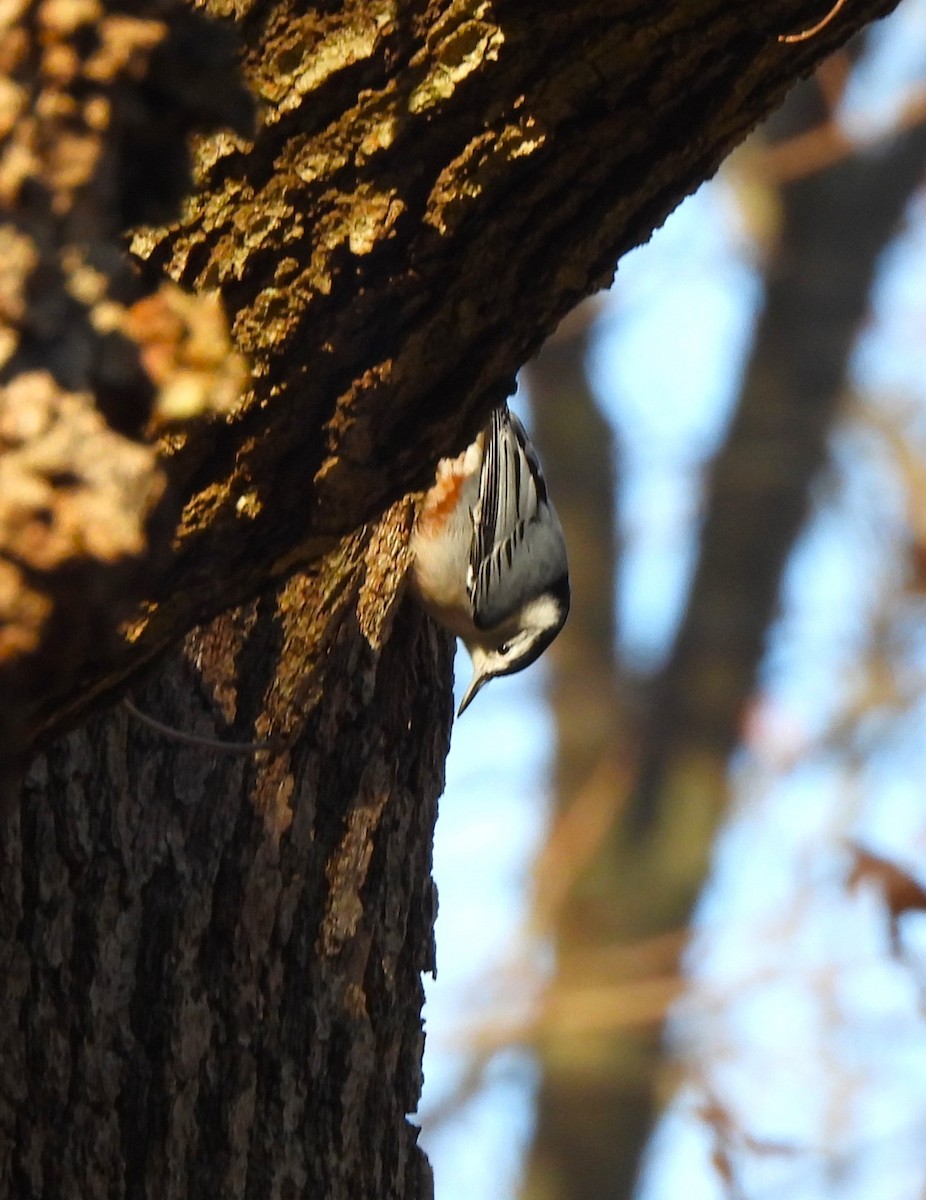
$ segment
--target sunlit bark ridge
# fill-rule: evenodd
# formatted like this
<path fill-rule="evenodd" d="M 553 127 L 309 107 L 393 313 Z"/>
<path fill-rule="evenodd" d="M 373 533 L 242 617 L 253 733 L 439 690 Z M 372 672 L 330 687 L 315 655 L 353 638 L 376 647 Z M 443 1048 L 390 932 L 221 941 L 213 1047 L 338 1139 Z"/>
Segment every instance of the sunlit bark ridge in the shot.
<path fill-rule="evenodd" d="M 784 1 L 756 6 L 703 2 L 661 6 L 592 2 L 555 8 L 481 0 L 430 5 L 360 0 L 324 11 L 285 4 L 206 4 L 221 29 L 170 5 L 131 22 L 99 1 L 75 12 L 35 3 L 36 23 L 17 18 L 6 65 L 33 120 L 8 128 L 4 199 L 34 240 L 15 257 L 11 285 L 30 300 L 6 309 L 8 386 L 38 390 L 38 420 L 71 422 L 39 383 L 112 415 L 121 434 L 174 429 L 145 465 L 124 446 L 126 485 L 108 497 L 80 472 L 87 493 L 103 498 L 77 517 L 81 530 L 131 504 L 136 527 L 104 547 L 88 535 L 12 545 L 13 573 L 1 592 L 9 628 L 4 677 L 29 703 L 20 716 L 26 740 L 76 717 L 93 697 L 198 622 L 324 550 L 424 480 L 437 454 L 459 444 L 489 406 L 506 396 L 518 367 L 577 299 L 608 281 L 619 254 L 642 240 L 782 96 L 789 84 L 863 24 L 893 7 L 890 1 L 851 3 L 815 36 L 794 44 L 779 39 L 820 17 L 811 6 Z M 117 253 L 121 228 L 171 206 L 182 189 L 184 131 L 232 123 L 238 131 L 206 134 L 196 148 L 193 190 L 177 225 L 142 229 L 132 245 L 150 268 L 145 284 L 127 281 Z M 163 269 L 186 289 L 220 289 L 239 358 L 193 306 L 185 310 L 161 283 Z M 59 454 L 44 499 L 14 498 L 56 529 L 75 516 Z M 79 127 L 78 149 L 92 148 L 75 181 L 54 155 L 64 110 Z M 257 103 L 254 118 L 228 71 L 229 30 L 240 39 L 243 81 Z M 73 620 L 59 620 L 66 599 L 95 613 L 95 636 L 79 638 Z M 48 222 L 36 232 L 33 177 L 48 195 Z M 51 310 L 47 282 L 68 274 L 67 303 Z M 119 621 L 141 600 L 145 612 L 103 652 Z M 103 52 L 83 35 L 88 23 L 107 30 Z M 27 581 L 36 602 L 16 607 Z M 16 427 L 7 438 L 16 447 L 30 432 Z M 251 368 L 251 386 L 240 387 L 242 360 Z M 76 282 L 75 253 L 90 261 Z"/>
<path fill-rule="evenodd" d="M 206 4 L 196 13 L 164 1 L 128 14 L 100 0 L 22 0 L 2 29 L 0 115 L 0 694 L 0 816 L 0 1193 L 18 1196 L 425 1199 L 431 1179 L 407 1116 L 421 1088 L 421 972 L 433 966 L 430 842 L 449 731 L 450 644 L 402 596 L 416 489 L 510 389 L 516 370 L 577 299 L 608 281 L 619 254 L 646 236 L 801 75 L 863 23 L 891 8 L 890 0 L 849 3 L 812 39 L 779 42 L 823 15 L 799 3 L 503 3 Z M 129 682 L 140 708 L 189 732 L 278 746 L 272 754 L 216 756 L 157 736 L 120 710 L 87 720 Z M 45 746 L 16 792 L 27 749 Z M 199 133 L 189 164 L 183 148 L 190 129 Z M 130 227 L 137 271 L 123 251 Z"/>

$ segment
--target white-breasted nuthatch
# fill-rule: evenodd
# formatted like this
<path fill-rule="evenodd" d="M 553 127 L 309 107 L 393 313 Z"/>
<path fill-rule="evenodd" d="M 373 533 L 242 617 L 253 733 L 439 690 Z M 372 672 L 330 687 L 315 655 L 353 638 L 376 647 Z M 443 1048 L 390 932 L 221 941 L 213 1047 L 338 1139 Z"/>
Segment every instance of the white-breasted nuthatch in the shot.
<path fill-rule="evenodd" d="M 428 614 L 463 641 L 473 663 L 473 676 L 457 712 L 459 717 L 489 679 L 518 672 L 535 661 L 561 630 L 569 611 L 570 593 L 566 548 L 561 527 L 550 501 L 538 457 L 521 422 L 504 405 L 496 409 L 476 440 L 459 456 L 439 461 L 435 482 L 425 497 L 411 541 L 414 558 L 412 573 L 415 588 Z"/>

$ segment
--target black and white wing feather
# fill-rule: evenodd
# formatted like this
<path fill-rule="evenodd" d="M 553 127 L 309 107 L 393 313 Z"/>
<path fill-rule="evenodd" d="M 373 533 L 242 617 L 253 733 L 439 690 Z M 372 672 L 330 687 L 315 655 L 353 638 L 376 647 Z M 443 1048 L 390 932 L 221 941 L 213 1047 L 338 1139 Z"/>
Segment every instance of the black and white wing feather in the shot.
<path fill-rule="evenodd" d="M 550 504 L 538 457 L 520 420 L 504 406 L 494 412 L 485 432 L 479 496 L 473 510 L 474 534 L 467 584 L 477 628 L 492 629 L 565 575 L 566 565 L 562 531 Z"/>

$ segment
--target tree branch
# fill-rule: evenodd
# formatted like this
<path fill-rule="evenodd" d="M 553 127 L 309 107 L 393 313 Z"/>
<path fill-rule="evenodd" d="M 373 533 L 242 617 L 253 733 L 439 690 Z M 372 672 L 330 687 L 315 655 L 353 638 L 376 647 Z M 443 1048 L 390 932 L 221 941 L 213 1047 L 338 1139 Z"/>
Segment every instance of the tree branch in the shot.
<path fill-rule="evenodd" d="M 513 0 L 452 0 L 439 5 L 354 0 L 323 12 L 285 1 L 212 5 L 214 15 L 237 17 L 243 75 L 260 108 L 256 133 L 243 135 L 239 91 L 228 89 L 238 131 L 199 139 L 195 159 L 196 187 L 178 224 L 141 230 L 133 243 L 152 289 L 166 271 L 186 289 L 220 289 L 236 345 L 251 366 L 252 381 L 225 417 L 195 423 L 160 443 L 156 467 L 167 482 L 158 516 L 183 511 L 173 542 L 167 545 L 170 520 L 148 522 L 140 615 L 110 653 L 103 639 L 62 659 L 39 637 L 26 673 L 55 681 L 31 692 L 22 737 L 44 741 L 196 624 L 318 556 L 426 478 L 437 456 L 461 444 L 489 408 L 509 393 L 515 372 L 575 301 L 608 281 L 618 256 L 642 240 L 784 94 L 788 86 L 867 21 L 892 9 L 892 0 L 862 0 L 847 6 L 815 38 L 786 47 L 777 38 L 820 15 L 793 0 L 753 7 L 710 0 L 660 7 L 589 0 L 537 20 L 535 7 Z M 178 80 L 197 93 L 218 94 L 214 75 L 182 65 L 181 40 L 167 38 L 161 58 L 132 56 L 131 84 L 163 79 L 192 107 Z M 116 202 L 108 211 L 107 242 L 127 207 Z M 109 626 L 115 629 L 126 611 L 109 593 Z M 203 54 L 214 33 L 186 39 Z"/>

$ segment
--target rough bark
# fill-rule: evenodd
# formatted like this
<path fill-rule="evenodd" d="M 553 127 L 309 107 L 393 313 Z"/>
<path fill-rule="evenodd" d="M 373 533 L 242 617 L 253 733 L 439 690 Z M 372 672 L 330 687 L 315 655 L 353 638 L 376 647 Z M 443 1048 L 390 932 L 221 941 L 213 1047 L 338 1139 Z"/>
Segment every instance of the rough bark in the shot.
<path fill-rule="evenodd" d="M 168 486 L 156 446 L 143 436 L 168 422 L 222 410 L 237 398 L 247 375 L 232 349 L 224 317 L 214 298 L 186 296 L 162 280 L 146 291 L 135 276 L 125 251 L 124 232 L 131 221 L 171 215 L 190 183 L 186 135 L 192 128 L 247 127 L 251 102 L 236 76 L 233 39 L 176 3 L 140 5 L 130 13 L 95 0 L 24 2 L 8 3 L 0 15 L 0 665 L 0 685 L 7 701 L 0 712 L 0 773 L 14 772 L 36 711 L 99 670 L 114 642 L 118 624 L 153 587 L 176 526 L 179 499 Z"/>
<path fill-rule="evenodd" d="M 431 838 L 452 713 L 445 685 L 451 646 L 390 586 L 407 537 L 411 508 L 403 503 L 377 527 L 353 536 L 309 576 L 301 575 L 189 637 L 184 651 L 135 694 L 141 707 L 195 732 L 240 739 L 274 732 L 288 749 L 267 755 L 219 755 L 166 741 L 119 710 L 66 737 L 32 765 L 19 808 L 3 829 L 0 880 L 0 1194 L 6 1197 L 319 1197 L 348 1199 L 429 1196 L 430 1174 L 405 1115 L 417 1108 L 423 1043 L 421 971 L 433 969 Z"/>
<path fill-rule="evenodd" d="M 859 0 L 810 41 L 784 47 L 775 38 L 812 15 L 793 0 L 766 5 L 585 3 L 537 19 L 533 4 L 358 2 L 310 11 L 290 2 L 207 6 L 218 27 L 165 2 L 128 14 L 101 0 L 23 0 L 4 26 L 0 193 L 4 205 L 3 504 L 0 537 L 5 757 L 49 741 L 231 603 L 246 606 L 195 633 L 136 697 L 145 708 L 186 730 L 285 740 L 286 753 L 249 758 L 175 746 L 113 713 L 70 735 L 32 765 L 21 801 L 1 830 L 0 1182 L 12 1196 L 419 1197 L 429 1184 L 404 1116 L 418 1098 L 420 971 L 431 963 L 430 832 L 449 724 L 447 643 L 400 601 L 411 509 L 388 509 L 504 395 L 521 361 L 576 299 L 607 278 L 620 251 L 641 240 L 811 64 L 891 0 Z M 186 183 L 185 132 L 232 123 L 238 130 L 199 138 L 192 193 L 178 222 L 136 234 L 141 276 L 128 270 L 118 239 L 129 223 L 169 219 L 140 202 L 174 206 Z M 240 37 L 242 76 L 259 104 L 253 133 L 222 29 Z"/>
<path fill-rule="evenodd" d="M 320 554 L 424 478 L 438 453 L 459 444 L 481 415 L 508 392 L 515 371 L 575 300 L 607 280 L 620 253 L 642 240 L 783 95 L 789 84 L 865 22 L 890 10 L 893 0 L 863 0 L 845 7 L 816 36 L 789 45 L 778 38 L 820 15 L 794 0 L 749 7 L 715 0 L 660 6 L 591 0 L 537 17 L 535 6 L 516 2 L 354 3 L 323 10 L 283 2 L 205 5 L 240 35 L 243 75 L 260 111 L 255 135 L 222 133 L 199 140 L 195 190 L 177 230 L 148 230 L 133 245 L 150 266 L 147 287 L 158 285 L 162 266 L 187 287 L 218 288 L 253 377 L 225 420 L 187 420 L 182 431 L 163 443 L 147 489 L 135 484 L 132 534 L 104 557 L 90 538 L 28 568 L 39 596 L 62 608 L 51 581 L 71 569 L 87 594 L 100 584 L 117 627 L 128 601 L 143 600 L 142 614 L 112 649 L 102 636 L 62 648 L 58 625 L 38 611 L 3 614 L 16 635 L 3 682 L 24 696 L 22 738 L 46 737 L 195 624 Z M 231 119 L 244 128 L 240 92 L 223 77 L 222 38 L 193 28 L 166 2 L 130 19 L 101 0 L 84 5 L 22 0 L 8 26 L 4 47 L 19 106 L 7 128 L 7 204 L 16 222 L 32 214 L 36 178 L 52 212 L 52 252 L 27 228 L 28 252 L 44 265 L 14 279 L 15 292 L 40 297 L 32 319 L 14 304 L 5 316 L 19 350 L 35 346 L 18 334 L 57 313 L 56 334 L 40 344 L 43 370 L 63 337 L 100 364 L 98 291 L 116 304 L 103 310 L 129 344 L 116 407 L 136 422 L 186 334 L 127 331 L 112 242 L 163 174 L 177 192 L 177 134 Z M 104 226 L 102 264 L 55 310 L 43 285 L 80 243 L 81 223 L 61 229 L 57 213 L 80 207 L 86 193 L 110 205 L 92 218 Z M 100 148 L 74 175 L 53 170 L 62 110 L 88 139 L 101 128 Z M 106 370 L 52 373 L 57 386 L 106 412 Z M 185 408 L 183 387 L 165 413 L 196 417 L 221 389 L 222 353 Z M 54 526 L 72 477 L 55 471 L 41 519 Z M 16 114 L 29 109 L 38 121 L 30 158 L 17 157 Z M 139 576 L 103 588 L 113 555 L 142 564 Z M 149 127 L 153 108 L 159 132 L 141 156 L 126 153 Z M 153 497 L 163 485 L 167 515 L 183 508 L 176 538 Z M 97 53 L 99 29 L 110 30 L 113 53 Z M 29 353 L 6 368 L 26 372 Z M 150 544 L 138 540 L 156 514 Z M 23 679 L 46 681 L 31 693 Z"/>

